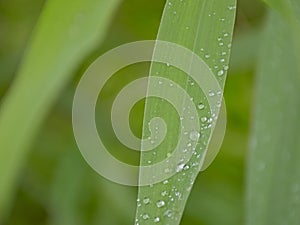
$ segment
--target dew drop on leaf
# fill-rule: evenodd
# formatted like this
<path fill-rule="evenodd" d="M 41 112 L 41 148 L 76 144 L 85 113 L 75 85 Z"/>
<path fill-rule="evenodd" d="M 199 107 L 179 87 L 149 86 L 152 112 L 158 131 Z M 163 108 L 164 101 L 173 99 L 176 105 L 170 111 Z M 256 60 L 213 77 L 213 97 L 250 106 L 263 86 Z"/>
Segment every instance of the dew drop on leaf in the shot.
<path fill-rule="evenodd" d="M 162 200 L 161 200 L 156 203 L 156 204 L 158 208 L 160 208 L 164 206 L 165 206 L 165 202 Z"/>

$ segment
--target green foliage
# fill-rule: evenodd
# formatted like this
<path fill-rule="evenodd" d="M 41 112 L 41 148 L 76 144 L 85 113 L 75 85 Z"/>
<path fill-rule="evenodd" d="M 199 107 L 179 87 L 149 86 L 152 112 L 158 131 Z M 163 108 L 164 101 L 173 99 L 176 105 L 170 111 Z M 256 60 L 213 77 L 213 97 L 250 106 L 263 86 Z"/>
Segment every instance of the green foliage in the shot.
<path fill-rule="evenodd" d="M 273 225 L 285 224 L 294 225 L 299 224 L 300 218 L 300 161 L 299 121 L 300 105 L 298 93 L 300 89 L 300 83 L 298 53 L 294 45 L 299 41 L 293 34 L 293 26 L 285 22 L 276 13 L 271 13 L 268 17 L 260 52 L 257 82 L 257 89 L 255 105 L 255 111 L 251 149 L 249 157 L 248 176 L 247 211 L 247 224 L 252 225 L 275 224 Z"/>
<path fill-rule="evenodd" d="M 166 3 L 157 39 L 179 44 L 186 47 L 194 52 L 202 58 L 211 69 L 221 86 L 224 85 L 229 59 L 235 14 L 236 2 L 233 0 L 221 1 L 174 1 L 171 0 Z M 188 163 L 184 165 L 178 164 L 179 168 L 177 174 L 169 179 L 153 185 L 139 187 L 138 204 L 136 219 L 136 223 L 141 225 L 158 223 L 175 225 L 180 223 L 181 218 L 185 205 L 193 184 L 198 173 L 202 166 L 211 130 L 202 129 L 201 136 L 194 155 Z M 144 130 L 144 135 L 145 139 L 149 135 L 148 124 L 151 118 L 159 116 L 163 118 L 168 126 L 168 133 L 163 143 L 154 150 L 150 152 L 143 152 L 141 156 L 141 165 L 147 165 L 159 162 L 165 159 L 175 148 L 180 136 L 180 124 L 177 112 L 165 102 L 160 99 L 147 99 L 145 107 Z M 164 77 L 180 85 L 193 99 L 194 104 L 198 107 L 201 103 L 205 105 L 205 109 L 199 109 L 198 121 L 201 118 L 211 118 L 211 116 L 205 95 L 200 88 L 196 85 L 194 80 L 188 78 L 185 74 L 174 67 L 164 64 L 152 63 L 150 76 L 157 76 Z M 207 121 L 202 120 L 201 124 L 203 128 L 208 125 Z M 142 168 L 140 172 L 140 177 L 146 176 Z M 148 92 L 153 88 L 160 88 L 150 86 Z M 163 173 L 166 171 L 156 171 L 156 173 Z M 188 135 L 180 138 L 189 138 Z M 184 101 L 181 106 L 184 108 Z"/>
<path fill-rule="evenodd" d="M 92 171 L 80 155 L 73 137 L 71 119 L 71 106 L 77 78 L 70 84 L 71 77 L 78 69 L 81 76 L 88 63 L 107 50 L 122 43 L 144 39 L 155 39 L 159 27 L 158 39 L 177 43 L 186 47 L 198 54 L 212 70 L 220 85 L 224 87 L 226 75 L 216 76 L 222 67 L 229 64 L 230 47 L 234 20 L 235 0 L 168 0 L 159 26 L 164 0 L 126 0 L 112 19 L 119 0 L 80 0 L 46 1 L 44 9 L 31 38 L 14 82 L 10 84 L 12 71 L 16 69 L 25 41 L 35 19 L 34 15 L 44 0 L 13 0 L 0 2 L 0 96 L 1 100 L 0 117 L 0 224 L 15 225 L 43 224 L 60 225 L 133 224 L 136 201 L 136 188 L 124 187 L 105 180 Z M 159 224 L 206 225 L 258 225 L 279 224 L 298 225 L 300 212 L 299 123 L 300 58 L 299 25 L 300 5 L 298 0 L 264 0 L 270 8 L 265 9 L 258 3 L 263 1 L 240 0 L 230 65 L 229 78 L 226 82 L 225 94 L 228 116 L 227 133 L 220 153 L 212 165 L 196 179 L 199 170 L 203 162 L 193 157 L 188 164 L 165 184 L 160 183 L 152 186 L 139 187 L 137 218 L 140 225 L 153 224 L 155 217 L 159 217 Z M 144 73 L 148 65 L 135 65 L 118 72 L 105 88 L 102 101 L 97 106 L 101 129 L 99 133 L 114 155 L 125 161 L 136 161 L 138 154 L 128 154 L 127 149 L 116 141 L 109 121 L 111 101 L 126 83 Z M 156 98 L 147 98 L 143 137 L 149 135 L 147 123 L 153 116 L 160 116 L 169 124 L 166 140 L 153 152 L 142 154 L 141 165 L 153 164 L 166 158 L 178 141 L 180 120 L 173 106 Z M 153 63 L 150 76 L 160 76 L 170 79 L 184 88 L 193 99 L 195 105 L 203 102 L 206 110 L 200 110 L 198 117 L 209 116 L 207 101 L 203 93 L 186 74 L 171 66 Z M 132 110 L 131 127 L 140 136 L 143 111 L 142 102 Z M 250 153 L 246 154 L 249 132 L 252 126 Z M 201 133 L 200 144 L 206 140 L 210 130 Z M 51 111 L 43 127 L 39 129 L 46 116 Z M 257 68 L 257 77 L 253 88 L 253 78 Z M 249 121 L 251 112 L 254 111 L 253 121 Z M 207 146 L 206 142 L 202 147 L 202 152 Z M 11 214 L 4 218 L 12 207 Z M 222 41 L 217 40 L 226 33 Z M 227 56 L 221 56 L 224 49 Z M 96 48 L 102 40 L 101 48 Z M 110 21 L 113 25 L 107 30 Z M 256 98 L 252 102 L 253 92 Z"/>
<path fill-rule="evenodd" d="M 29 145 L 32 141 L 37 131 L 50 108 L 69 79 L 71 74 L 83 58 L 97 45 L 104 36 L 107 25 L 118 2 L 117 0 L 107 1 L 98 1 L 94 0 L 84 1 L 80 0 L 72 1 L 67 0 L 63 1 L 57 0 L 47 2 L 27 49 L 26 54 L 18 73 L 17 77 L 2 102 L 0 116 L 0 144 L 1 148 L 0 155 L 0 169 L 1 173 L 0 180 L 0 219 L 9 208 L 8 203 L 15 189 L 16 177 L 22 168 L 27 155 Z"/>

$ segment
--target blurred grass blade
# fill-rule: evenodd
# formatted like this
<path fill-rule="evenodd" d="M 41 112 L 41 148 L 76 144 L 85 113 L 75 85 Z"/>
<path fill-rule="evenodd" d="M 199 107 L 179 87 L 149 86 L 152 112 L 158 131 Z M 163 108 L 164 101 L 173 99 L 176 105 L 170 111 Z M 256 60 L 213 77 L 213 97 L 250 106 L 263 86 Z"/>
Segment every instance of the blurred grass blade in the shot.
<path fill-rule="evenodd" d="M 158 35 L 158 40 L 169 41 L 185 47 L 191 50 L 203 59 L 222 87 L 224 86 L 229 60 L 232 36 L 235 18 L 236 0 L 210 0 L 178 1 L 168 0 L 165 7 Z M 155 223 L 174 225 L 179 224 L 181 219 L 185 204 L 195 179 L 202 166 L 211 131 L 209 126 L 211 116 L 206 97 L 200 88 L 193 79 L 187 77 L 185 73 L 168 64 L 152 63 L 151 67 L 150 76 L 156 76 L 171 80 L 185 90 L 188 94 L 198 110 L 195 121 L 199 119 L 199 121 L 203 129 L 199 142 L 192 157 L 188 163 L 183 165 L 179 164 L 177 173 L 172 177 L 159 183 L 147 186 L 140 186 L 139 189 L 136 218 L 136 224 L 142 225 L 147 224 L 157 224 Z M 179 116 L 173 106 L 165 100 L 151 97 L 146 99 L 143 133 L 144 138 L 149 137 L 148 122 L 155 117 L 159 117 L 163 118 L 168 127 L 165 139 L 158 147 L 151 151 L 147 152 L 143 151 L 141 155 L 141 165 L 152 165 L 166 159 L 176 147 L 179 137 L 181 128 Z M 168 92 L 169 88 L 162 88 L 164 84 L 157 88 L 163 89 L 164 94 Z M 144 178 L 145 174 L 143 169 L 140 170 L 140 178 Z M 158 174 L 170 172 L 168 171 L 155 171 Z M 159 48 L 154 51 L 154 56 L 159 49 Z M 148 91 L 149 92 L 153 86 L 149 86 Z M 200 76 L 203 71 L 198 71 Z M 170 83 L 171 89 L 174 84 Z M 164 54 L 163 51 L 157 54 Z"/>
<path fill-rule="evenodd" d="M 271 7 L 281 14 L 283 16 L 286 18 L 290 18 L 292 11 L 291 5 L 290 4 L 290 0 L 262 0 L 266 3 Z"/>
<path fill-rule="evenodd" d="M 298 27 L 297 29 L 299 29 L 300 21 L 300 10 L 299 1 L 297 0 L 262 0 L 266 3 L 272 8 L 276 10 L 278 12 L 286 19 L 290 22 L 291 22 L 293 26 Z M 297 30 L 299 36 L 300 38 L 299 30 Z"/>
<path fill-rule="evenodd" d="M 285 224 L 294 225 L 298 225 L 300 220 L 300 141 L 299 137 L 300 131 L 300 122 L 299 118 L 300 112 L 299 89 L 300 91 L 300 73 L 298 57 L 299 53 L 295 47 L 295 43 L 300 41 L 293 34 L 293 28 L 282 20 L 277 14 L 271 13 L 268 19 L 260 55 L 259 62 L 255 108 L 254 125 L 248 169 L 247 215 L 247 225 L 263 225 L 267 224 L 278 225 Z"/>
<path fill-rule="evenodd" d="M 29 145 L 42 121 L 51 106 L 70 77 L 71 73 L 78 65 L 83 58 L 100 42 L 104 35 L 106 28 L 119 1 L 117 0 L 104 1 L 90 0 L 53 0 L 47 2 L 43 12 L 39 21 L 16 79 L 2 102 L 0 116 L 0 169 L 1 173 L 0 180 L 0 219 L 8 208 L 8 204 L 15 187 L 16 178 L 26 158 Z"/>

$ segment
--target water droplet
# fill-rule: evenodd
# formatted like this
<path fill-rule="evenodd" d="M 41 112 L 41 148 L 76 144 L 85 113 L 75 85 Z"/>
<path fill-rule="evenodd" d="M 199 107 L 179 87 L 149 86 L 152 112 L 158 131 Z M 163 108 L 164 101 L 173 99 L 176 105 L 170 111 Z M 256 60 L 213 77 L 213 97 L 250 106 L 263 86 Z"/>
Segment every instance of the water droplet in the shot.
<path fill-rule="evenodd" d="M 216 95 L 215 94 L 214 92 L 210 90 L 208 94 L 211 98 L 212 97 Z"/>
<path fill-rule="evenodd" d="M 154 220 L 155 224 L 156 223 L 160 222 L 160 218 L 159 217 L 155 217 Z"/>
<path fill-rule="evenodd" d="M 184 163 L 179 163 L 181 164 L 177 165 L 176 172 L 180 172 L 182 169 L 183 171 L 183 169 L 185 165 Z"/>
<path fill-rule="evenodd" d="M 229 66 L 224 66 L 224 70 L 227 71 L 229 68 Z"/>
<path fill-rule="evenodd" d="M 200 133 L 196 131 L 191 131 L 189 136 L 191 140 L 196 141 L 199 139 L 200 135 Z"/>
<path fill-rule="evenodd" d="M 142 217 L 144 220 L 148 220 L 150 218 L 148 214 L 143 214 Z"/>
<path fill-rule="evenodd" d="M 175 195 L 176 197 L 180 198 L 181 197 L 181 193 L 177 191 L 176 190 Z"/>
<path fill-rule="evenodd" d="M 184 170 L 189 170 L 190 166 L 186 165 L 184 168 Z"/>
<path fill-rule="evenodd" d="M 148 204 L 150 203 L 150 198 L 146 197 L 143 199 L 143 203 L 147 205 Z"/>
<path fill-rule="evenodd" d="M 218 76 L 221 76 L 225 73 L 223 72 L 225 71 L 221 70 L 219 71 L 218 72 Z"/>
<path fill-rule="evenodd" d="M 203 123 L 207 121 L 207 117 L 202 117 L 201 119 L 201 123 L 202 121 Z"/>
<path fill-rule="evenodd" d="M 156 204 L 158 208 L 160 208 L 164 206 L 165 206 L 165 202 L 162 200 L 161 200 L 156 203 Z"/>
<path fill-rule="evenodd" d="M 169 193 L 167 191 L 163 191 L 161 194 L 163 196 L 165 196 Z"/>
<path fill-rule="evenodd" d="M 173 214 L 174 213 L 170 210 L 167 210 L 164 214 L 166 217 L 171 218 Z"/>
<path fill-rule="evenodd" d="M 198 106 L 198 109 L 203 110 L 205 107 L 206 106 L 202 103 L 201 102 Z"/>
<path fill-rule="evenodd" d="M 205 56 L 206 59 L 210 58 L 210 56 L 211 55 L 207 54 Z"/>

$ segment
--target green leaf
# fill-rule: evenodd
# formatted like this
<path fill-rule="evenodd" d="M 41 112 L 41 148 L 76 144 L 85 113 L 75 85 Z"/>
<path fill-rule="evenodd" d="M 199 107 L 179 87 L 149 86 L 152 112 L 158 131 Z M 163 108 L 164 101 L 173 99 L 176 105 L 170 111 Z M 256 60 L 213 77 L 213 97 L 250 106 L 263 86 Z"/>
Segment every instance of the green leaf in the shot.
<path fill-rule="evenodd" d="M 266 3 L 271 7 L 275 9 L 277 11 L 281 13 L 284 17 L 289 18 L 290 18 L 292 11 L 290 3 L 290 0 L 262 0 Z"/>
<path fill-rule="evenodd" d="M 143 151 L 141 155 L 141 166 L 147 166 L 157 164 L 170 156 L 180 140 L 193 142 L 190 133 L 182 132 L 181 120 L 193 120 L 195 124 L 199 122 L 202 128 L 200 134 L 199 141 L 195 149 L 187 147 L 179 150 L 183 152 L 192 152 L 192 156 L 188 163 L 175 165 L 176 174 L 170 178 L 158 183 L 139 187 L 136 220 L 136 224 L 140 225 L 157 223 L 175 225 L 180 223 L 183 211 L 193 183 L 201 168 L 208 165 L 203 165 L 211 132 L 210 126 L 212 114 L 208 105 L 208 101 L 202 88 L 198 86 L 196 81 L 189 77 L 185 73 L 166 62 L 166 64 L 158 63 L 152 63 L 150 74 L 150 78 L 159 77 L 170 80 L 168 83 L 159 83 L 151 85 L 151 79 L 148 89 L 148 93 L 154 91 L 161 90 L 162 95 L 175 96 L 182 106 L 179 110 L 174 107 L 173 102 L 169 103 L 164 99 L 160 99 L 156 97 L 148 97 L 146 101 L 143 134 L 143 138 L 151 137 L 148 124 L 154 116 L 163 118 L 167 126 L 166 138 L 154 150 L 147 152 Z M 220 86 L 224 86 L 229 60 L 230 50 L 235 17 L 236 1 L 232 0 L 219 1 L 215 0 L 174 1 L 170 0 L 166 3 L 158 35 L 158 40 L 176 43 L 189 49 L 199 56 L 206 64 L 197 75 L 196 80 L 206 75 L 215 77 Z M 192 102 L 197 109 L 196 116 L 188 118 L 184 112 L 187 102 L 181 94 L 173 91 L 177 83 L 190 97 Z M 158 46 L 154 52 L 154 60 L 159 56 L 164 55 L 169 59 L 175 52 L 166 52 Z M 149 178 L 150 180 L 154 177 L 147 177 L 149 171 L 141 167 L 140 174 L 140 181 Z M 159 176 L 170 171 L 157 170 L 153 169 L 152 174 Z M 209 163 L 215 155 L 210 154 Z M 186 55 L 179 55 L 184 61 Z M 221 95 L 212 91 L 212 95 Z M 181 112 L 185 117 L 179 118 Z M 195 61 L 190 61 L 191 66 Z M 142 145 L 142 151 L 146 147 Z"/>
<path fill-rule="evenodd" d="M 300 22 L 300 8 L 299 1 L 297 0 L 262 0 L 265 2 L 272 8 L 276 10 L 278 12 L 293 25 L 295 29 L 299 29 Z M 299 34 L 299 30 L 297 31 Z"/>
<path fill-rule="evenodd" d="M 299 92 L 300 88 L 300 72 L 298 56 L 299 54 L 295 45 L 299 40 L 293 35 L 294 27 L 284 22 L 276 13 L 271 13 L 268 17 L 261 49 L 258 72 L 254 121 L 248 170 L 247 211 L 247 225 L 260 225 L 271 224 L 275 225 L 284 224 L 294 225 L 299 224 L 300 218 L 300 141 L 299 137 L 300 129 L 300 122 L 299 118 L 300 110 Z"/>
<path fill-rule="evenodd" d="M 9 208 L 8 204 L 15 189 L 16 179 L 26 158 L 29 149 L 29 145 L 50 108 L 80 62 L 102 39 L 109 22 L 118 4 L 118 0 L 103 1 L 91 0 L 53 0 L 47 2 L 38 23 L 17 76 L 13 84 L 2 102 L 0 114 L 0 169 L 1 173 L 0 180 L 0 219 Z"/>

